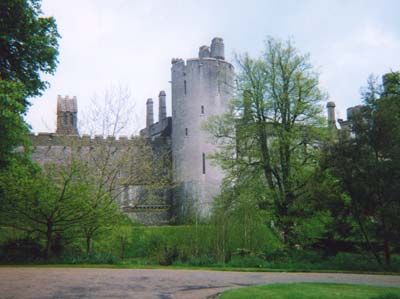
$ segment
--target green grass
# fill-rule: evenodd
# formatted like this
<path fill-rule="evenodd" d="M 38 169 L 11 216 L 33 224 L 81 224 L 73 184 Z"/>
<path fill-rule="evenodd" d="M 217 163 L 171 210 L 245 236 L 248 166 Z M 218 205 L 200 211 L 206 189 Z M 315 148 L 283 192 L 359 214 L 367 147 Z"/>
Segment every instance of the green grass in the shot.
<path fill-rule="evenodd" d="M 370 286 L 359 285 L 339 284 L 317 283 L 296 283 L 294 284 L 278 284 L 254 286 L 227 291 L 220 296 L 221 299 L 266 299 L 270 298 L 277 299 L 387 299 L 400 299 L 400 288 L 394 288 Z"/>

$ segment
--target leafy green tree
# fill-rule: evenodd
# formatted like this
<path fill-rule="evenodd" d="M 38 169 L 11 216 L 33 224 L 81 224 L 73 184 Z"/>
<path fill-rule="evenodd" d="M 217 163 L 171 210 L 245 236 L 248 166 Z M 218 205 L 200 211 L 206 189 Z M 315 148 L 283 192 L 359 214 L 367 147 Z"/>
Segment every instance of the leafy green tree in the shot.
<path fill-rule="evenodd" d="M 48 83 L 41 79 L 41 73 L 53 74 L 57 65 L 58 45 L 58 41 L 59 35 L 54 17 L 42 17 L 41 4 L 41 0 L 3 0 L 0 4 L 0 80 L 16 82 L 23 84 L 28 96 L 36 96 L 42 94 Z M 29 104 L 26 100 L 20 103 L 25 107 Z"/>
<path fill-rule="evenodd" d="M 27 147 L 28 142 L 27 135 L 29 131 L 28 125 L 24 121 L 22 116 L 25 112 L 25 108 L 22 103 L 25 96 L 24 90 L 20 83 L 15 83 L 13 82 L 0 80 L 0 130 L 1 134 L 0 143 L 0 168 L 3 168 L 6 164 L 10 157 L 11 153 L 15 152 L 16 146 L 23 146 Z"/>
<path fill-rule="evenodd" d="M 341 133 L 338 142 L 331 146 L 327 159 L 333 173 L 340 181 L 350 200 L 350 213 L 358 225 L 358 229 L 367 245 L 369 250 L 373 253 L 378 262 L 390 266 L 393 247 L 400 242 L 400 229 L 398 218 L 400 211 L 399 191 L 400 173 L 400 96 L 398 92 L 400 88 L 400 74 L 392 73 L 384 76 L 384 86 L 377 84 L 375 78 L 370 78 L 367 89 L 363 93 L 365 105 L 358 110 L 353 111 L 350 120 L 351 128 Z M 384 256 L 384 261 L 381 260 L 380 251 Z"/>
<path fill-rule="evenodd" d="M 212 119 L 206 127 L 219 139 L 222 150 L 214 156 L 227 172 L 227 180 L 236 185 L 263 186 L 259 207 L 271 210 L 275 224 L 281 232 L 285 244 L 290 245 L 296 242 L 295 230 L 296 218 L 304 217 L 304 210 L 299 203 L 305 194 L 305 188 L 317 163 L 317 146 L 323 135 L 324 120 L 321 116 L 321 108 L 320 103 L 325 97 L 318 87 L 318 75 L 311 66 L 309 56 L 300 54 L 291 41 L 283 42 L 270 38 L 266 43 L 266 48 L 261 58 L 254 59 L 246 55 L 238 57 L 237 95 L 230 114 Z"/>
<path fill-rule="evenodd" d="M 0 4 L 0 135 L 0 168 L 5 166 L 9 157 L 17 146 L 26 146 L 26 136 L 29 128 L 23 119 L 29 105 L 28 97 L 40 95 L 48 85 L 41 77 L 42 73 L 53 74 L 56 68 L 58 52 L 58 40 L 59 36 L 54 17 L 42 17 L 40 0 L 2 0 Z"/>
<path fill-rule="evenodd" d="M 0 214 L 0 225 L 7 227 L 12 227 L 25 232 L 38 235 L 46 242 L 45 256 L 50 258 L 53 244 L 58 237 L 64 233 L 76 230 L 79 224 L 87 220 L 87 217 L 91 216 L 90 199 L 94 191 L 92 187 L 87 181 L 87 169 L 77 161 L 73 161 L 69 164 L 45 165 L 41 168 L 28 160 L 18 159 L 13 159 L 6 169 L 0 173 L 0 188 L 3 193 Z"/>

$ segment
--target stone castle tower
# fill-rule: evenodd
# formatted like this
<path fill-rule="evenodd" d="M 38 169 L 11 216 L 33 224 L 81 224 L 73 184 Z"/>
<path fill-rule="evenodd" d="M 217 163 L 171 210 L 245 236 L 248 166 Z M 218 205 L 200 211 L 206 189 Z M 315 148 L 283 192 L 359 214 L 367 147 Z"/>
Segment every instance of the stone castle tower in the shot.
<path fill-rule="evenodd" d="M 172 179 L 177 186 L 173 195 L 173 205 L 178 215 L 183 216 L 191 207 L 202 216 L 206 216 L 209 212 L 214 198 L 219 192 L 223 177 L 223 172 L 219 167 L 210 161 L 209 155 L 217 150 L 210 135 L 201 128 L 203 124 L 211 115 L 220 115 L 228 112 L 233 93 L 234 67 L 224 59 L 224 44 L 222 38 L 214 38 L 210 46 L 200 46 L 198 57 L 186 60 L 180 59 L 172 59 L 171 75 L 172 109 L 172 117 L 167 117 L 166 110 L 166 92 L 160 91 L 159 95 L 159 103 L 158 122 L 154 122 L 153 100 L 149 98 L 146 103 L 146 128 L 141 130 L 141 135 L 153 140 L 157 140 L 159 148 L 161 140 L 164 150 L 169 149 L 171 153 L 172 165 Z"/>
<path fill-rule="evenodd" d="M 67 96 L 63 97 L 60 95 L 58 95 L 57 100 L 57 125 L 56 134 L 65 135 L 78 135 L 77 122 L 77 99 L 75 96 L 71 98 Z"/>
<path fill-rule="evenodd" d="M 222 38 L 213 38 L 211 47 L 205 46 L 200 47 L 198 58 L 184 60 L 180 59 L 173 59 L 171 71 L 172 95 L 172 146 L 173 180 L 181 185 L 180 208 L 185 208 L 185 204 L 193 203 L 195 209 L 202 215 L 208 215 L 213 199 L 219 192 L 223 177 L 222 170 L 209 160 L 209 156 L 217 149 L 208 133 L 202 129 L 202 125 L 209 116 L 223 114 L 228 112 L 233 93 L 233 83 L 234 69 L 232 65 L 224 59 L 224 44 Z"/>

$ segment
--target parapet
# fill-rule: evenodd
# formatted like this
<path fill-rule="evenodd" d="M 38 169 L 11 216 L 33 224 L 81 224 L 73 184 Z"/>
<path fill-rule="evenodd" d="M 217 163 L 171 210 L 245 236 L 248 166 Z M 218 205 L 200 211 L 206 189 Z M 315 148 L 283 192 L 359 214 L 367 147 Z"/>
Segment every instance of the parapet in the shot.
<path fill-rule="evenodd" d="M 326 107 L 328 108 L 332 108 L 336 107 L 335 102 L 331 101 L 327 103 Z"/>
<path fill-rule="evenodd" d="M 77 98 L 76 96 L 70 97 L 67 94 L 64 98 L 60 95 L 58 95 L 57 98 L 57 112 L 68 112 L 77 113 Z"/>
<path fill-rule="evenodd" d="M 62 135 L 51 133 L 44 133 L 34 134 L 32 133 L 28 136 L 31 138 L 33 146 L 68 146 L 75 145 L 86 146 L 98 144 L 112 144 L 117 146 L 120 144 L 126 144 L 132 142 L 136 140 L 141 137 L 135 136 L 129 138 L 125 136 L 121 136 L 117 139 L 113 136 L 104 137 L 101 135 L 96 135 L 93 137 L 86 134 L 82 136 L 74 135 Z"/>

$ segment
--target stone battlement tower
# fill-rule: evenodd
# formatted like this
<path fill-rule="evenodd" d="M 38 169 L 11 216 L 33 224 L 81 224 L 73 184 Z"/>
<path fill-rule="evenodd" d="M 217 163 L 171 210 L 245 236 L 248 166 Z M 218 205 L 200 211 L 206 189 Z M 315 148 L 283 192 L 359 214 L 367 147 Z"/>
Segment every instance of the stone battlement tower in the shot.
<path fill-rule="evenodd" d="M 200 47 L 199 56 L 185 61 L 181 59 L 173 59 L 171 71 L 172 81 L 172 144 L 173 180 L 180 185 L 180 208 L 184 209 L 187 204 L 192 203 L 200 214 L 206 216 L 209 212 L 214 198 L 219 192 L 223 177 L 223 172 L 218 166 L 213 164 L 207 157 L 217 149 L 208 133 L 202 129 L 203 122 L 213 115 L 221 115 L 228 112 L 233 92 L 233 86 L 234 68 L 230 63 L 224 60 L 224 44 L 222 38 L 213 38 L 211 47 L 205 46 Z"/>
<path fill-rule="evenodd" d="M 75 96 L 70 98 L 69 96 L 62 97 L 61 95 L 58 95 L 57 100 L 57 125 L 56 134 L 65 135 L 78 135 L 77 122 L 77 99 Z"/>

